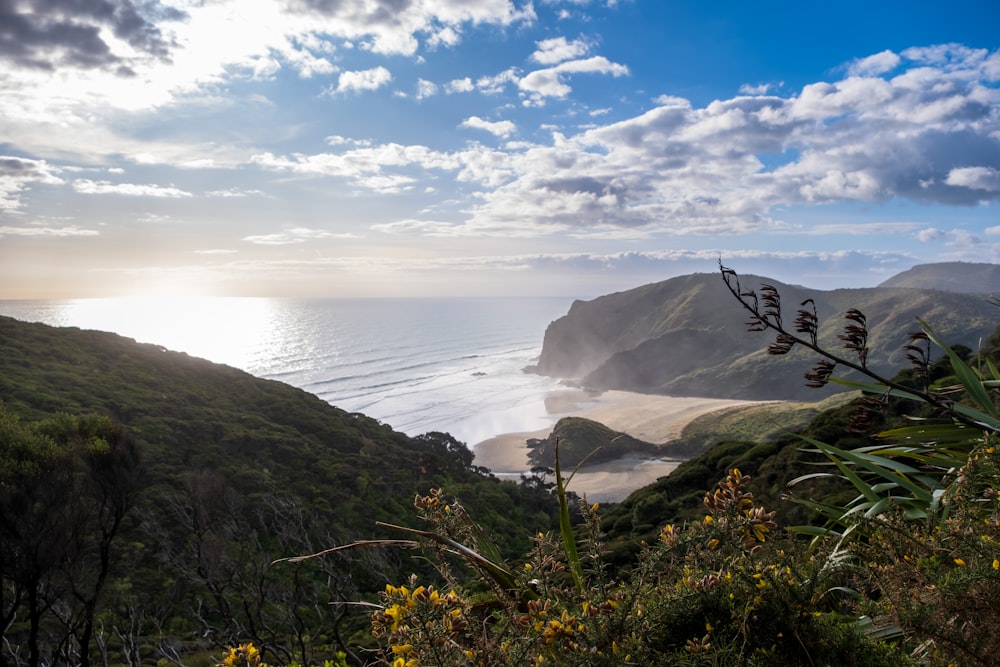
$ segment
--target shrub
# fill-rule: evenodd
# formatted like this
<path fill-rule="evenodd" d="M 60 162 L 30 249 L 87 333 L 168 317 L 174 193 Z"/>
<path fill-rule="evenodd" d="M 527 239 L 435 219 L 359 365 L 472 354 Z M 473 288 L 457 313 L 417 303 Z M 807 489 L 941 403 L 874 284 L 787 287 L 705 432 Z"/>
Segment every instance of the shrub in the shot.
<path fill-rule="evenodd" d="M 507 584 L 475 559 L 462 559 L 480 571 L 479 577 L 461 576 L 454 566 L 455 552 L 438 539 L 421 539 L 426 555 L 436 563 L 442 579 L 436 584 L 412 579 L 403 586 L 387 585 L 380 608 L 372 616 L 373 633 L 384 648 L 378 663 L 402 667 L 437 665 L 786 664 L 905 665 L 906 659 L 896 647 L 867 638 L 856 629 L 856 620 L 838 587 L 851 576 L 849 569 L 830 562 L 823 551 L 806 552 L 775 526 L 772 513 L 757 505 L 745 487 L 749 477 L 733 469 L 714 492 L 705 495 L 705 517 L 684 527 L 665 525 L 656 543 L 644 545 L 637 565 L 615 577 L 605 568 L 597 506 L 581 505 L 585 520 L 577 537 L 584 586 L 577 588 L 570 573 L 572 567 L 563 540 L 552 535 L 536 535 L 534 548 L 519 568 L 501 568 L 513 576 Z M 445 502 L 442 492 L 416 498 L 417 510 L 436 536 L 479 533 L 457 501 Z"/>

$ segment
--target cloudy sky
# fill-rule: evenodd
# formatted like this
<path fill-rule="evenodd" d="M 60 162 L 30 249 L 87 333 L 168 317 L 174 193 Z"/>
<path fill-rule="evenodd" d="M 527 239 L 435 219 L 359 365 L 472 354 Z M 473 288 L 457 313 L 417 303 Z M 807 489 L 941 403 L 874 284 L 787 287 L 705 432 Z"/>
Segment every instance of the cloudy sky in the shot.
<path fill-rule="evenodd" d="M 1000 261 L 1000 7 L 996 0 L 936 2 L 709 2 L 677 0 L 0 0 L 0 298 L 55 298 L 162 293 L 273 296 L 546 295 L 595 296 L 686 273 L 713 271 L 719 257 L 737 270 L 815 287 L 870 286 L 915 264 L 938 261 Z"/>

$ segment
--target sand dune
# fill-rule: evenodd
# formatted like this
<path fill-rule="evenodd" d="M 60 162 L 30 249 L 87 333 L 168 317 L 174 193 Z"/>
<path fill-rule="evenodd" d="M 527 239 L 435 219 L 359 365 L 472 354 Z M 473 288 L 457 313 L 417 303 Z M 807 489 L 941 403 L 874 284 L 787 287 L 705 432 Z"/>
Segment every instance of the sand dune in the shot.
<path fill-rule="evenodd" d="M 546 409 L 554 420 L 566 416 L 578 416 L 600 422 L 615 430 L 649 442 L 662 444 L 678 437 L 686 425 L 696 418 L 707 413 L 753 402 L 736 400 L 662 396 L 620 391 L 590 392 L 583 390 L 565 390 L 546 398 Z M 648 460 L 629 458 L 586 467 L 575 475 L 569 488 L 593 502 L 616 502 L 622 500 L 632 491 L 668 474 L 681 462 L 669 460 Z M 504 434 L 474 445 L 475 464 L 488 468 L 496 474 L 515 476 L 530 469 L 526 439 L 548 437 L 549 430 Z"/>

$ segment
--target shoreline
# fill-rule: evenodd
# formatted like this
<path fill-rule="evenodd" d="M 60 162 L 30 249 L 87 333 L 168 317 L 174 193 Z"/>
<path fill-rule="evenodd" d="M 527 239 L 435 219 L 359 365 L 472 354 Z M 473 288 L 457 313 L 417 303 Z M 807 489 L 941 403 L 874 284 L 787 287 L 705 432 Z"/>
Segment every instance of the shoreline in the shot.
<path fill-rule="evenodd" d="M 545 398 L 545 407 L 554 424 L 561 417 L 576 416 L 593 420 L 636 438 L 657 444 L 664 444 L 679 437 L 686 425 L 702 415 L 736 406 L 757 403 L 761 401 L 666 396 L 614 390 L 600 392 L 581 389 L 569 389 L 553 393 Z M 668 474 L 680 464 L 682 460 L 625 458 L 584 467 L 575 474 L 568 488 L 593 502 L 620 502 L 633 491 L 647 485 Z M 551 431 L 552 426 L 542 430 L 501 434 L 478 443 L 473 447 L 474 463 L 489 469 L 498 476 L 519 479 L 520 474 L 531 471 L 526 441 L 531 438 L 546 438 Z"/>

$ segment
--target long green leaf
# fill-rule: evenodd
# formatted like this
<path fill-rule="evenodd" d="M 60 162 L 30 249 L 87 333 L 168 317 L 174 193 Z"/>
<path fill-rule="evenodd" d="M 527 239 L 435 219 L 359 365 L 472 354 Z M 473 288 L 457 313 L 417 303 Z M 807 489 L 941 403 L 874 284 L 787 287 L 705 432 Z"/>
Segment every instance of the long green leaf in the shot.
<path fill-rule="evenodd" d="M 831 377 L 828 381 L 851 389 L 860 391 L 866 394 L 889 395 L 893 397 L 902 398 L 920 402 L 924 401 L 923 397 L 916 393 L 896 388 L 888 388 L 883 384 L 872 382 L 865 382 L 841 378 Z"/>
<path fill-rule="evenodd" d="M 929 490 L 915 483 L 904 474 L 904 470 L 897 471 L 898 467 L 903 466 L 913 472 L 919 472 L 912 468 L 886 458 L 860 454 L 830 446 L 828 446 L 830 451 L 837 456 L 853 463 L 887 480 L 895 483 L 913 493 L 915 497 L 925 500 L 929 503 L 931 499 L 931 494 Z"/>
<path fill-rule="evenodd" d="M 926 322 L 918 318 L 919 322 L 931 341 L 943 349 L 948 357 L 953 370 L 968 394 L 980 408 L 992 418 L 996 419 L 998 415 L 996 407 L 988 393 L 983 385 L 982 380 L 978 373 L 962 360 L 951 347 L 944 342 L 940 338 Z"/>
<path fill-rule="evenodd" d="M 570 519 L 566 490 L 561 471 L 559 452 L 559 443 L 557 438 L 555 445 L 555 470 L 557 490 L 559 505 L 559 519 L 561 536 L 568 563 L 569 569 L 578 593 L 584 593 L 582 568 Z"/>
<path fill-rule="evenodd" d="M 976 429 L 952 422 L 946 423 L 931 423 L 914 426 L 901 427 L 880 432 L 878 437 L 895 441 L 926 442 L 934 441 L 936 443 L 956 443 L 965 442 L 982 434 Z"/>
<path fill-rule="evenodd" d="M 992 432 L 1000 432 L 1000 421 L 995 414 L 987 414 L 970 406 L 959 403 L 956 403 L 950 406 L 952 410 L 969 418 L 974 421 L 985 430 Z"/>

